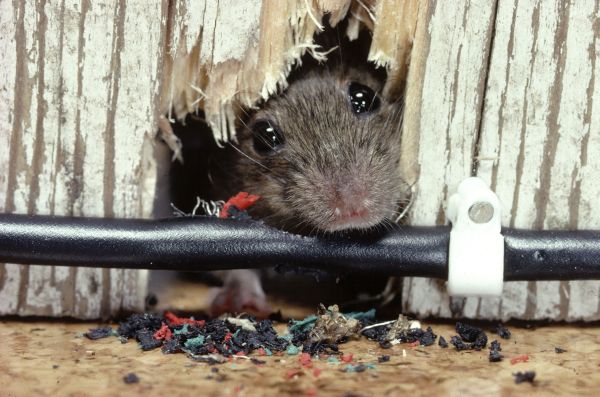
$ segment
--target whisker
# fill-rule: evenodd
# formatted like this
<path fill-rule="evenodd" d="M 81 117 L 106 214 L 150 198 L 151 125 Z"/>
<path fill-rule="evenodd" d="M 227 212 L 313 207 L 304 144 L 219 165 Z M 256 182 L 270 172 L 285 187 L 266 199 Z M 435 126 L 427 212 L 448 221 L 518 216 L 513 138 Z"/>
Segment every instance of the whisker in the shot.
<path fill-rule="evenodd" d="M 270 169 L 258 161 L 254 159 L 246 154 L 241 150 L 234 145 L 229 142 L 227 143 L 239 153 L 246 157 L 248 159 L 261 167 L 262 167 L 268 171 L 272 171 Z"/>

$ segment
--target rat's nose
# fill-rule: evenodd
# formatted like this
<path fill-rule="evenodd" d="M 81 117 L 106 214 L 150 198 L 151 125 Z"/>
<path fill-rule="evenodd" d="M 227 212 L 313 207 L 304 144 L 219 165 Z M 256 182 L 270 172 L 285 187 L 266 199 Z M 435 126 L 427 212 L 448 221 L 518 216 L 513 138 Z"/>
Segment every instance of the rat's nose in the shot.
<path fill-rule="evenodd" d="M 364 186 L 350 186 L 337 187 L 333 196 L 332 207 L 334 210 L 334 216 L 338 219 L 349 219 L 365 217 L 368 213 L 367 203 L 368 204 L 367 198 L 368 192 Z"/>

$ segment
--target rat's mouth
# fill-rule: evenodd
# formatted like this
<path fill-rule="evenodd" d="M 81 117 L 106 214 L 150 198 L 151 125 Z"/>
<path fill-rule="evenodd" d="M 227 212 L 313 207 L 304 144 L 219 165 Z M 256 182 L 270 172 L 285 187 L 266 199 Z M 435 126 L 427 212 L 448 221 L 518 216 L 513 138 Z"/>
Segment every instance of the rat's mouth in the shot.
<path fill-rule="evenodd" d="M 344 230 L 359 229 L 368 229 L 382 222 L 382 217 L 376 216 L 366 208 L 346 213 L 344 213 L 340 210 L 337 207 L 334 212 L 334 219 L 327 225 L 326 230 L 331 232 Z"/>

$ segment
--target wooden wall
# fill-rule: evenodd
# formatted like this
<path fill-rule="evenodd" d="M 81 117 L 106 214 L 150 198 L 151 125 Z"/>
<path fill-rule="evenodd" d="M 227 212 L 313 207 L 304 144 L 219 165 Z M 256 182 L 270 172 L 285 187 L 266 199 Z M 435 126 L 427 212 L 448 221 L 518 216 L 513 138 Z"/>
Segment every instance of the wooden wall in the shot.
<path fill-rule="evenodd" d="M 346 16 L 350 18 L 348 34 L 352 36 L 361 25 L 374 30 L 370 60 L 387 68 L 392 77 L 386 89 L 389 94 L 402 91 L 409 61 L 402 169 L 408 180 L 416 184 L 416 199 L 410 215 L 412 224 L 443 224 L 446 200 L 463 178 L 479 174 L 497 191 L 506 209 L 503 224 L 527 228 L 600 228 L 600 212 L 592 201 L 600 195 L 599 123 L 600 85 L 595 84 L 599 32 L 598 11 L 600 0 L 523 1 L 513 0 L 430 1 L 424 0 L 272 0 L 88 1 L 0 0 L 0 175 L 0 212 L 118 217 L 148 217 L 165 184 L 159 182 L 159 165 L 166 163 L 156 144 L 155 133 L 159 114 L 181 117 L 201 107 L 219 139 L 233 138 L 233 121 L 242 107 L 273 94 L 286 85 L 285 77 L 296 60 L 307 51 L 322 57 L 321 51 L 310 44 L 326 12 L 334 22 Z M 41 314 L 94 318 L 128 310 L 142 310 L 147 281 L 146 272 L 7 265 L 0 265 L 0 314 Z M 423 279 L 406 279 L 403 290 L 404 309 L 421 315 L 573 320 L 599 318 L 599 282 L 507 283 L 502 299 L 465 299 L 450 301 L 441 283 Z"/>
<path fill-rule="evenodd" d="M 576 228 L 600 229 L 600 207 L 596 204 L 600 193 L 600 94 L 600 86 L 595 79 L 600 73 L 600 35 L 599 2 L 595 0 L 559 1 L 477 0 L 463 3 L 432 1 L 420 11 L 410 73 L 406 122 L 407 144 L 405 164 L 408 168 L 417 170 L 417 200 L 410 216 L 413 224 L 442 224 L 446 200 L 463 178 L 475 174 L 487 181 L 500 197 L 504 207 L 503 225 L 529 229 Z M 501 299 L 463 299 L 450 302 L 441 283 L 423 279 L 406 279 L 404 285 L 404 309 L 422 315 L 541 319 L 588 320 L 600 318 L 600 281 L 548 282 L 507 282 Z M 417 143 L 418 149 L 410 153 Z"/>
<path fill-rule="evenodd" d="M 0 52 L 3 58 L 0 68 L 0 212 L 115 217 L 147 217 L 151 215 L 156 175 L 153 151 L 154 132 L 160 92 L 159 80 L 167 9 L 162 3 L 139 0 L 103 1 L 0 1 Z M 121 310 L 138 310 L 143 307 L 146 290 L 146 271 L 30 266 L 0 265 L 0 314 L 70 316 L 82 318 L 94 318 L 114 314 Z"/>
<path fill-rule="evenodd" d="M 349 15 L 348 35 L 356 35 L 361 24 L 374 29 L 373 1 L 329 0 L 214 0 L 146 1 L 139 0 L 99 1 L 0 0 L 0 53 L 4 56 L 0 68 L 0 212 L 115 217 L 151 217 L 155 200 L 164 201 L 165 181 L 160 181 L 167 160 L 155 137 L 160 114 L 181 119 L 188 113 L 202 108 L 218 139 L 225 141 L 233 137 L 233 123 L 241 109 L 282 89 L 292 65 L 307 51 L 317 57 L 324 56 L 312 43 L 312 36 L 320 29 L 323 16 L 327 12 L 334 24 Z M 0 314 L 67 316 L 82 318 L 106 317 L 122 310 L 142 310 L 147 287 L 147 274 L 143 271 L 100 270 L 0 264 Z M 382 31 L 374 41 L 372 58 L 400 74 L 405 68 L 406 45 L 402 52 L 390 47 L 388 38 Z M 411 36 L 405 25 L 398 25 L 407 41 Z M 395 0 L 385 4 L 387 9 L 401 2 Z"/>

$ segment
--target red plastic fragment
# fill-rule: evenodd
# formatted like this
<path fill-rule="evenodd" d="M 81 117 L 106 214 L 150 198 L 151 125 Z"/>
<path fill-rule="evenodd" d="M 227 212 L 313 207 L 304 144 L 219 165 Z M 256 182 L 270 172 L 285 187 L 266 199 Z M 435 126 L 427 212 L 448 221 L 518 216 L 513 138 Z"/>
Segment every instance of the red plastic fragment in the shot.
<path fill-rule="evenodd" d="M 163 339 L 168 341 L 172 338 L 173 334 L 169 327 L 168 327 L 166 323 L 163 322 L 161 328 L 154 333 L 153 335 L 154 339 L 161 340 Z"/>
<path fill-rule="evenodd" d="M 340 360 L 346 363 L 351 363 L 353 360 L 353 354 L 348 354 L 346 355 L 342 355 Z"/>
<path fill-rule="evenodd" d="M 229 332 L 225 335 L 224 340 L 224 342 L 228 342 L 232 338 L 233 334 L 230 332 Z"/>
<path fill-rule="evenodd" d="M 315 388 L 308 388 L 306 392 L 307 396 L 311 396 L 312 397 L 317 395 L 318 390 Z"/>
<path fill-rule="evenodd" d="M 313 371 L 313 375 L 316 377 L 319 377 L 322 371 L 321 369 L 317 368 L 316 367 Z"/>
<path fill-rule="evenodd" d="M 302 353 L 299 357 L 298 361 L 299 361 L 301 365 L 308 368 L 312 367 L 312 362 L 311 357 L 309 353 Z"/>
<path fill-rule="evenodd" d="M 287 379 L 290 379 L 297 375 L 299 375 L 301 372 L 301 370 L 297 369 L 291 369 L 293 370 L 288 370 L 285 375 Z"/>
<path fill-rule="evenodd" d="M 413 342 L 408 344 L 408 347 L 415 347 L 420 345 L 420 342 L 421 341 L 417 340 Z"/>
<path fill-rule="evenodd" d="M 165 311 L 164 316 L 170 324 L 175 326 L 177 325 L 181 325 L 185 324 L 194 325 L 200 327 L 204 327 L 205 323 L 205 320 L 196 320 L 189 318 L 184 318 L 176 316 L 175 314 L 169 311 Z"/>
<path fill-rule="evenodd" d="M 242 351 L 240 351 L 234 354 L 237 356 L 246 356 L 246 354 Z"/>
<path fill-rule="evenodd" d="M 262 347 L 258 349 L 257 350 L 257 354 L 260 356 L 264 356 L 266 355 L 266 351 Z"/>
<path fill-rule="evenodd" d="M 530 357 L 526 354 L 524 354 L 512 358 L 510 361 L 513 365 L 517 363 L 526 362 L 528 362 L 529 358 Z"/>
<path fill-rule="evenodd" d="M 219 218 L 229 218 L 229 210 L 231 206 L 233 206 L 242 211 L 245 210 L 251 206 L 261 197 L 257 195 L 252 195 L 246 192 L 239 192 L 238 194 L 228 200 L 224 205 L 222 209 L 219 214 Z"/>

